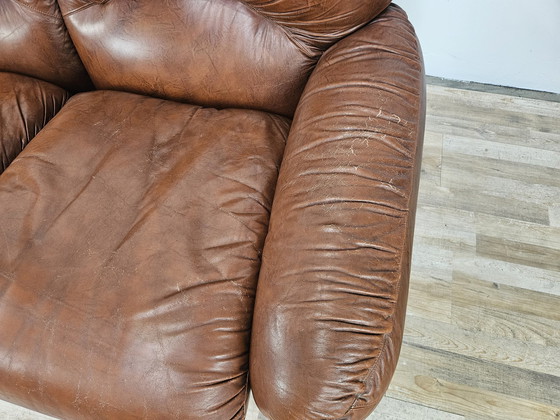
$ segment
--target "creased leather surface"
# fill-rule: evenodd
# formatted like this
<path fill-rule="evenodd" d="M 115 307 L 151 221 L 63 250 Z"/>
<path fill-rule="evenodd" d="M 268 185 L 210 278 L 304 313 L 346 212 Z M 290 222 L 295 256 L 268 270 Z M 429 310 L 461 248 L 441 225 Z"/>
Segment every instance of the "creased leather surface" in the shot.
<path fill-rule="evenodd" d="M 321 53 L 325 49 L 346 35 L 353 32 L 374 18 L 390 4 L 391 0 L 308 0 L 304 1 L 298 0 L 281 0 L 277 1 L 263 0 L 243 0 L 248 4 L 270 19 L 286 28 L 297 41 L 299 45 L 312 55 Z"/>
<path fill-rule="evenodd" d="M 341 41 L 323 56 L 305 89 L 290 132 L 278 182 L 259 280 L 253 326 L 251 354 L 251 381 L 255 398 L 263 413 L 273 420 L 363 419 L 371 412 L 386 390 L 396 365 L 402 337 L 407 294 L 424 116 L 423 72 L 421 54 L 414 32 L 401 9 L 393 5 L 371 24 Z"/>
<path fill-rule="evenodd" d="M 280 27 L 237 0 L 198 1 L 194 0 L 170 0 L 163 8 L 161 2 L 142 0 L 133 3 L 114 1 L 74 9 L 77 5 L 73 1 L 61 0 L 60 2 L 69 29 L 79 53 L 97 88 L 130 91 L 184 102 L 216 107 L 240 107 L 266 110 L 287 115 L 292 114 L 314 61 L 305 56 L 291 41 Z"/>
<path fill-rule="evenodd" d="M 237 107 L 259 109 L 292 116 L 308 76 L 322 51 L 354 29 L 363 25 L 389 4 L 389 0 L 351 1 L 316 0 L 303 2 L 283 0 L 273 2 L 228 0 L 171 0 L 163 3 L 150 0 L 124 1 L 58 0 L 77 49 L 97 88 L 130 91 L 185 102 L 217 107 Z"/>
<path fill-rule="evenodd" d="M 60 86 L 71 91 L 78 91 L 87 90 L 92 87 L 91 82 L 78 56 L 66 29 L 56 0 L 0 0 L 0 71 L 19 73 L 40 79 Z"/>
<path fill-rule="evenodd" d="M 7 168 L 10 163 L 60 109 L 68 99 L 69 95 L 65 90 L 54 85 L 35 79 L 10 73 L 0 72 L 0 174 Z"/>
<path fill-rule="evenodd" d="M 273 192 L 289 122 L 283 118 L 253 111 L 207 109 L 118 92 L 93 92 L 74 96 L 0 177 L 0 337 L 0 393 L 10 401 L 66 419 L 242 419 L 247 395 L 248 347 L 256 281 Z"/>

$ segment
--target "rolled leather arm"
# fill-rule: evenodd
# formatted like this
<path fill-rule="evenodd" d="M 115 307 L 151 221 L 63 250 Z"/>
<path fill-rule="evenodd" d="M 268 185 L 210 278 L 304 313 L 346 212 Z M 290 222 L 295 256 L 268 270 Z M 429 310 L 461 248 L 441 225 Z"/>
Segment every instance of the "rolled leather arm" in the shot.
<path fill-rule="evenodd" d="M 269 419 L 363 419 L 374 409 L 386 390 L 396 365 L 403 333 L 423 132 L 425 102 L 422 58 L 417 39 L 405 13 L 396 6 L 392 6 L 367 26 L 341 41 L 325 53 L 307 84 L 294 119 L 280 172 L 260 273 L 253 324 L 250 375 L 254 396 L 259 407 Z"/>
<path fill-rule="evenodd" d="M 67 91 L 50 83 L 26 76 L 4 72 L 0 72 L 0 175 L 23 149 L 59 110 L 68 99 L 69 95 Z"/>

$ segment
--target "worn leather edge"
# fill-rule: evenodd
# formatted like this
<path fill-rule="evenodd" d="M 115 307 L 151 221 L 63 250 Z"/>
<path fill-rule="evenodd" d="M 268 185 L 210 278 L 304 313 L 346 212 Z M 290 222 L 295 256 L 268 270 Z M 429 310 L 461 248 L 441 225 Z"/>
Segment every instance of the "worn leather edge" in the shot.
<path fill-rule="evenodd" d="M 410 265 L 415 214 L 418 192 L 425 116 L 425 89 L 424 70 L 421 50 L 416 37 L 405 13 L 397 5 L 393 5 L 388 8 L 393 12 L 400 13 L 413 36 L 416 46 L 417 60 L 415 64 L 420 68 L 420 77 L 416 87 L 418 91 L 417 110 L 417 127 L 415 133 L 411 138 L 417 143 L 414 152 L 414 169 L 411 182 L 412 188 L 408 203 L 408 213 L 406 217 L 405 238 L 402 249 L 400 267 L 401 276 L 398 287 L 398 297 L 394 307 L 392 318 L 396 323 L 397 328 L 393 328 L 389 333 L 385 334 L 383 349 L 366 376 L 364 377 L 363 382 L 368 391 L 356 394 L 353 402 L 342 417 L 338 416 L 332 419 L 340 420 L 365 418 L 378 404 L 385 392 L 396 367 L 401 346 L 408 293 L 408 285 L 410 273 Z M 259 316 L 260 304 L 257 296 L 255 319 Z M 288 415 L 278 414 L 274 419 L 293 419 Z M 252 364 L 261 355 L 251 352 Z M 298 107 L 294 121 L 294 127 L 298 122 L 298 113 L 302 109 Z M 290 265 L 290 261 L 276 261 L 278 265 Z M 282 185 L 277 186 L 277 195 L 282 194 Z M 318 67 L 325 65 L 324 58 L 319 62 Z M 379 366 L 385 366 L 382 378 Z M 355 32 L 358 34 L 367 29 L 367 27 Z M 258 391 L 255 398 L 259 405 Z M 378 19 L 385 19 L 384 13 Z M 351 34 L 346 39 L 350 39 L 355 35 Z M 307 96 L 305 90 L 301 98 Z M 337 44 L 330 49 L 338 48 Z M 254 379 L 255 373 L 251 373 Z M 314 79 L 312 74 L 310 80 Z M 375 25 L 375 21 L 370 25 Z M 263 312 L 267 309 L 263 307 Z"/>

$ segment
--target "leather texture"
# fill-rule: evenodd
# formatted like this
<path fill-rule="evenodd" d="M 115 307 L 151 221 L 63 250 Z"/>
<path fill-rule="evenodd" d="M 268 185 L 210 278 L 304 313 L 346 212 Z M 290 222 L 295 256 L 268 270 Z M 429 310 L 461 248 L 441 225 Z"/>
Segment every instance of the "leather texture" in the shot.
<path fill-rule="evenodd" d="M 0 122 L 10 122 L 0 124 L 0 175 L 13 160 L 58 111 L 68 99 L 69 95 L 65 90 L 56 86 L 39 80 L 16 74 L 0 72 Z"/>
<path fill-rule="evenodd" d="M 396 366 L 403 333 L 424 120 L 424 81 L 420 46 L 403 10 L 385 0 L 0 0 L 0 150 L 3 170 L 0 181 L 0 398 L 64 419 L 244 419 L 250 382 L 259 408 L 272 420 L 363 420 L 382 398 Z"/>
<path fill-rule="evenodd" d="M 281 169 L 260 273 L 254 318 L 250 371 L 255 400 L 265 415 L 272 419 L 362 419 L 370 413 L 384 394 L 396 365 L 403 332 L 423 129 L 424 87 L 421 53 L 414 33 L 403 11 L 392 5 L 371 24 L 339 42 L 323 56 L 305 89 L 291 128 Z"/>
<path fill-rule="evenodd" d="M 91 82 L 77 54 L 66 29 L 56 0 L 0 0 L 0 71 L 17 73 L 40 79 L 60 86 L 72 92 L 87 90 L 92 88 Z"/>
<path fill-rule="evenodd" d="M 98 89 L 123 90 L 207 106 L 253 108 L 292 116 L 308 76 L 322 50 L 368 20 L 389 4 L 389 0 L 380 0 L 341 2 L 337 0 L 304 2 L 285 0 L 271 2 L 227 0 L 202 1 L 198 0 L 168 0 L 163 8 L 160 2 L 150 0 L 124 1 L 59 0 L 72 38 L 85 65 Z"/>
<path fill-rule="evenodd" d="M 244 2 L 269 19 L 284 27 L 299 46 L 310 56 L 320 54 L 328 47 L 343 37 L 355 31 L 374 18 L 390 4 L 391 0 L 308 0 L 304 1 L 298 0 L 282 0 L 278 1 L 262 0 L 244 0 Z"/>
<path fill-rule="evenodd" d="M 248 356 L 252 311 L 261 254 L 279 165 L 289 127 L 288 120 L 256 111 L 208 109 L 117 92 L 92 92 L 73 97 L 0 177 L 0 213 L 10 222 L 0 225 L 0 393 L 5 399 L 66 419 L 238 419 L 244 416 L 247 393 Z"/>

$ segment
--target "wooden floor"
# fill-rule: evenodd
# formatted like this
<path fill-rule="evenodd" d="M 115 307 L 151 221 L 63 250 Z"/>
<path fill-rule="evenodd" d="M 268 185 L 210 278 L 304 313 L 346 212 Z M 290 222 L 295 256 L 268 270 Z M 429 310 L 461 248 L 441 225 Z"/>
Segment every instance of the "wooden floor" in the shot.
<path fill-rule="evenodd" d="M 510 419 L 560 419 L 560 103 L 438 86 L 428 85 L 428 113 L 408 312 L 403 349 L 398 367 L 388 393 L 369 420 Z M 0 419 L 36 420 L 44 418 L 0 403 Z M 252 405 L 248 420 L 264 420 Z"/>
<path fill-rule="evenodd" d="M 399 364 L 387 396 L 371 419 L 560 419 L 560 103 L 549 102 L 428 85 L 428 113 L 409 302 L 403 348 Z"/>

